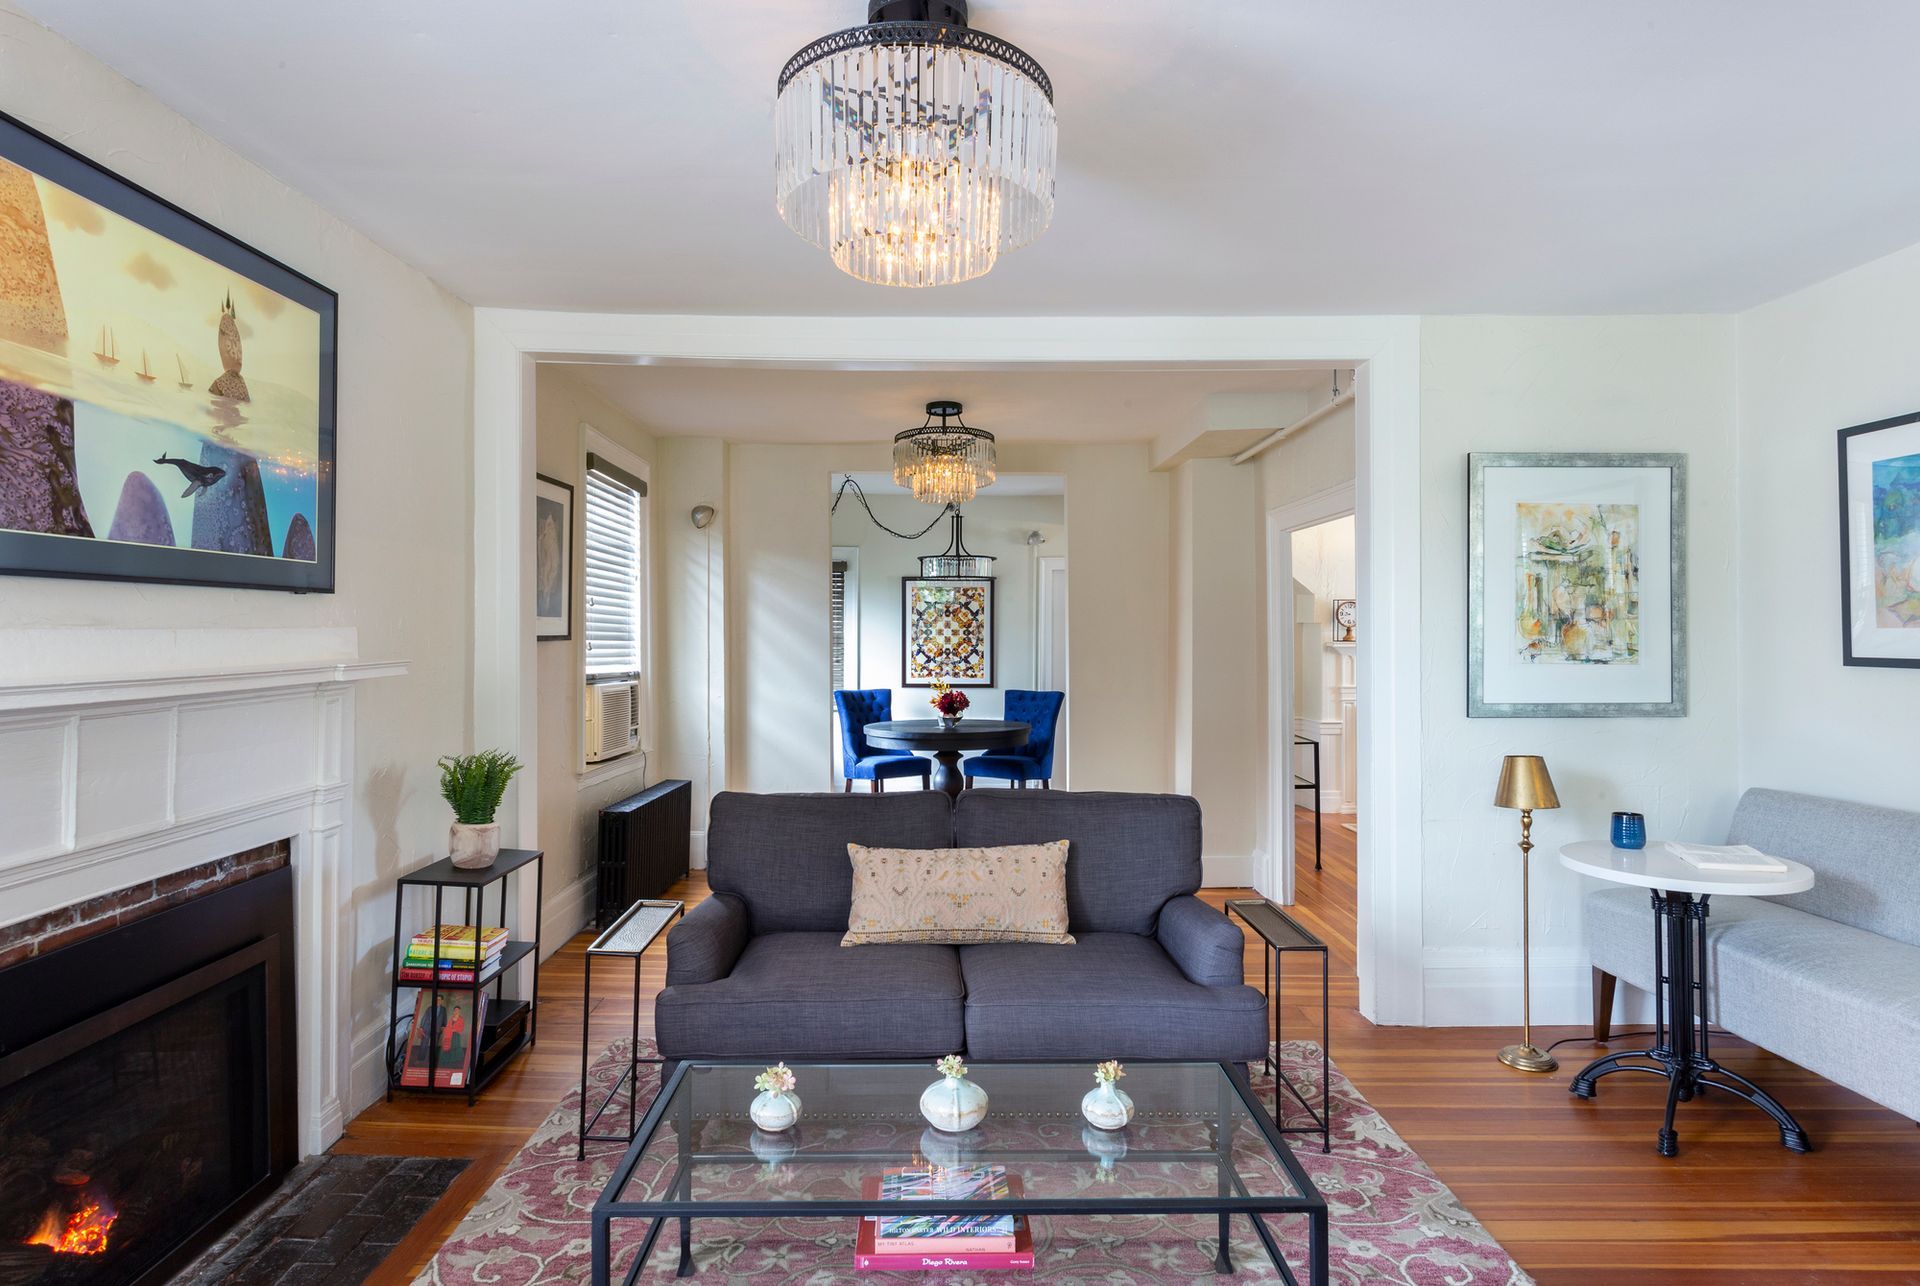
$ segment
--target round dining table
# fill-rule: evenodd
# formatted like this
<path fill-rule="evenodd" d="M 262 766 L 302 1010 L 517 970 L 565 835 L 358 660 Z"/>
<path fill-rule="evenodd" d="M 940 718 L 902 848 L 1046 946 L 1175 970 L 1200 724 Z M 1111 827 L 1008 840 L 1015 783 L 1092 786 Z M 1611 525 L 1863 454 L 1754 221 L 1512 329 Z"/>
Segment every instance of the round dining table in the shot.
<path fill-rule="evenodd" d="M 861 734 L 873 748 L 931 754 L 935 760 L 930 785 L 956 798 L 965 786 L 960 766 L 962 752 L 1006 750 L 1026 745 L 1031 729 L 1029 723 L 965 718 L 949 729 L 938 719 L 881 721 L 865 725 Z"/>

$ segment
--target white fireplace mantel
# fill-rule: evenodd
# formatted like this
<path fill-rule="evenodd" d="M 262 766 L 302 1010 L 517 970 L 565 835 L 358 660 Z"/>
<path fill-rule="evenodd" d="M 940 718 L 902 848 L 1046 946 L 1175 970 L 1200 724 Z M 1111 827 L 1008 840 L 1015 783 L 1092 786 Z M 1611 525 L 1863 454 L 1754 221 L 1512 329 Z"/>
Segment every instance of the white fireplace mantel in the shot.
<path fill-rule="evenodd" d="M 360 681 L 405 674 L 406 662 L 362 662 L 352 629 L 170 630 L 0 629 L 0 877 L 0 927 L 279 839 L 290 839 L 295 885 L 301 1155 L 323 1150 L 342 1132 L 349 1095 L 349 972 L 354 954 L 350 917 L 354 791 L 354 687 Z"/>

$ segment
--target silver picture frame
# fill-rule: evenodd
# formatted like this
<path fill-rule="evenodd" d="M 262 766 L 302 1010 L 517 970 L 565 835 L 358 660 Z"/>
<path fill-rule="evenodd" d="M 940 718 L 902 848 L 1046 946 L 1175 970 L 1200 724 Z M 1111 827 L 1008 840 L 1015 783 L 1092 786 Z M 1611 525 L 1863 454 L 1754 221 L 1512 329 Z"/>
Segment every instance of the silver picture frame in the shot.
<path fill-rule="evenodd" d="M 1681 453 L 1585 452 L 1476 452 L 1468 455 L 1469 513 L 1469 577 L 1467 712 L 1469 718 L 1673 718 L 1687 715 L 1688 685 L 1687 640 L 1687 456 Z M 1584 699 L 1519 701 L 1487 700 L 1486 615 L 1489 609 L 1487 483 L 1490 470 L 1537 469 L 1666 470 L 1670 569 L 1668 584 L 1667 698 L 1660 701 L 1597 701 Z"/>

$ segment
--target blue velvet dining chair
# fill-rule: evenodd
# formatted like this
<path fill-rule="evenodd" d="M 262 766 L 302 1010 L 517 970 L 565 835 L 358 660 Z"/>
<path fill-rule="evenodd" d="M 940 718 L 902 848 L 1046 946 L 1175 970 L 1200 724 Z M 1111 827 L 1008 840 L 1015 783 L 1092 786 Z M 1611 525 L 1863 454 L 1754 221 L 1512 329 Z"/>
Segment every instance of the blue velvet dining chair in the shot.
<path fill-rule="evenodd" d="M 969 788 L 976 777 L 1005 779 L 1020 789 L 1030 782 L 1039 782 L 1041 789 L 1050 789 L 1056 729 L 1065 694 L 1057 691 L 1010 690 L 1005 693 L 1004 720 L 1030 724 L 1029 738 L 1024 746 L 1001 752 L 986 753 L 965 761 L 961 767 Z"/>
<path fill-rule="evenodd" d="M 885 779 L 920 777 L 923 790 L 928 786 L 933 761 L 911 753 L 878 751 L 867 742 L 863 734 L 866 724 L 891 720 L 892 716 L 892 689 L 866 690 L 835 690 L 834 702 L 840 718 L 844 789 L 850 793 L 854 780 L 867 780 L 872 791 L 879 792 Z"/>

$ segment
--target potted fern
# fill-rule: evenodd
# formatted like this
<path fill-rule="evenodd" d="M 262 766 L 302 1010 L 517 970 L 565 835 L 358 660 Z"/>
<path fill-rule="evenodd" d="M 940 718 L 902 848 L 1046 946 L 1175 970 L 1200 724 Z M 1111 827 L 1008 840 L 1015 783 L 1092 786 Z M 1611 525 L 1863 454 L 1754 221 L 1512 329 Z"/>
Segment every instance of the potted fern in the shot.
<path fill-rule="evenodd" d="M 466 869 L 483 869 L 493 864 L 500 850 L 500 828 L 495 818 L 508 784 L 523 765 L 513 756 L 497 749 L 473 754 L 443 757 L 438 761 L 441 772 L 441 793 L 454 811 L 456 819 L 450 830 L 450 855 L 454 866 Z"/>

